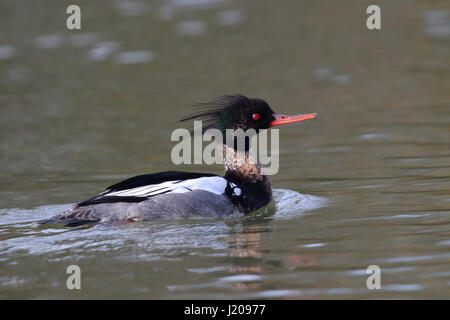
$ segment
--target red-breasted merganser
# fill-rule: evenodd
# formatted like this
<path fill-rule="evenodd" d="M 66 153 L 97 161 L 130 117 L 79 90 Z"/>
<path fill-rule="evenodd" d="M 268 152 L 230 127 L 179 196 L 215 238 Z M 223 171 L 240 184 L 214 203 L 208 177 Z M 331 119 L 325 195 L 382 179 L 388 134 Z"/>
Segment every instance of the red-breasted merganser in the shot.
<path fill-rule="evenodd" d="M 171 171 L 139 175 L 110 186 L 102 193 L 79 203 L 67 211 L 46 220 L 40 221 L 41 224 L 54 223 L 76 226 L 93 223 L 148 220 L 199 217 L 224 217 L 238 213 L 247 214 L 268 204 L 272 198 L 271 182 L 268 175 L 264 175 L 259 161 L 252 159 L 247 145 L 241 151 L 234 142 L 230 147 L 224 140 L 223 145 L 223 156 L 225 168 L 224 176 L 206 173 Z M 225 95 L 205 105 L 207 108 L 180 121 L 197 119 L 205 121 L 204 130 L 211 128 L 217 129 L 226 137 L 226 129 L 243 130 L 253 129 L 257 132 L 275 126 L 316 118 L 317 113 L 289 116 L 276 114 L 264 100 L 237 95 Z"/>

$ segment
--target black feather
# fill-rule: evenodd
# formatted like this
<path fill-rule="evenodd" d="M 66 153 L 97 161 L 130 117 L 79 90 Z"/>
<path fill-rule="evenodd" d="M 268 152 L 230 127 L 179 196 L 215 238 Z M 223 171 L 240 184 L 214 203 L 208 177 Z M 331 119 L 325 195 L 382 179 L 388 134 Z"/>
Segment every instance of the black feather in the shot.
<path fill-rule="evenodd" d="M 255 98 L 251 98 L 238 94 L 232 95 L 225 95 L 217 98 L 209 102 L 193 105 L 198 111 L 180 120 L 180 122 L 191 120 L 202 120 L 202 133 L 209 129 L 219 129 L 224 136 L 227 129 L 238 129 L 247 130 L 252 128 L 256 130 L 269 128 L 270 122 L 274 120 L 274 112 L 264 100 Z M 252 119 L 253 113 L 258 113 L 258 119 Z"/>
<path fill-rule="evenodd" d="M 194 108 L 199 110 L 178 121 L 181 122 L 192 120 L 201 120 L 203 132 L 212 128 L 216 128 L 222 131 L 228 128 L 232 128 L 233 120 L 233 114 L 237 108 L 251 107 L 251 101 L 248 97 L 238 94 L 232 95 L 223 95 L 209 102 L 195 104 Z"/>
<path fill-rule="evenodd" d="M 167 181 L 182 180 L 194 179 L 203 177 L 216 176 L 216 174 L 208 173 L 187 172 L 179 171 L 165 171 L 151 174 L 147 174 L 135 176 L 110 186 L 106 188 L 111 191 L 119 191 L 149 185 L 159 184 Z"/>
<path fill-rule="evenodd" d="M 148 197 L 126 196 L 110 196 L 107 195 L 103 196 L 96 196 L 92 198 L 83 201 L 77 204 L 77 207 L 80 207 L 94 204 L 107 203 L 125 202 L 132 203 L 138 203 L 148 199 Z"/>
<path fill-rule="evenodd" d="M 150 197 L 144 196 L 145 197 L 135 196 L 109 196 L 108 194 L 111 192 L 126 190 L 149 185 L 154 185 L 169 181 L 194 179 L 203 177 L 216 176 L 215 174 L 209 173 L 183 172 L 179 171 L 168 171 L 156 173 L 140 175 L 133 177 L 107 187 L 107 191 L 78 203 L 77 207 L 87 206 L 94 204 L 123 202 L 138 203 L 148 199 Z M 157 194 L 162 194 L 167 192 L 161 192 Z"/>

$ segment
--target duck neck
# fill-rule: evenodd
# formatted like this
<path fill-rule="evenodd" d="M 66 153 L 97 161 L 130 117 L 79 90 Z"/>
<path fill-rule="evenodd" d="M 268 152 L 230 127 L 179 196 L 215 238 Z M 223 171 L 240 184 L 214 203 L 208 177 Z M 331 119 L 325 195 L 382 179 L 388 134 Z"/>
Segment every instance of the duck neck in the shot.
<path fill-rule="evenodd" d="M 260 183 L 265 185 L 269 191 L 271 189 L 271 182 L 269 176 L 262 173 L 264 169 L 258 159 L 256 155 L 250 150 L 242 151 L 238 151 L 224 144 L 223 147 L 223 155 L 225 170 L 225 176 L 234 177 L 242 181 L 253 183 Z"/>

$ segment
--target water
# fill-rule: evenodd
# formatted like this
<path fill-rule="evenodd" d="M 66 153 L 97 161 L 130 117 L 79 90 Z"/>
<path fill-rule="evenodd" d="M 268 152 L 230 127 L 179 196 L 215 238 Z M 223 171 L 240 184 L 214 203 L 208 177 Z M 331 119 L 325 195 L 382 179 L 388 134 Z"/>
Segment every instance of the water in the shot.
<path fill-rule="evenodd" d="M 65 30 L 65 7 L 57 1 L 31 1 L 26 5 L 10 0 L 2 2 L 0 43 L 0 298 L 148 298 L 152 299 L 207 298 L 331 299 L 336 298 L 450 298 L 450 50 L 448 1 L 382 1 L 382 30 L 370 31 L 365 28 L 365 6 L 358 1 L 286 1 L 282 5 L 261 1 L 79 1 L 82 12 L 82 31 Z M 68 208 L 71 204 L 98 193 L 106 186 L 133 175 L 164 170 L 186 170 L 222 173 L 220 166 L 174 166 L 170 161 L 170 131 L 180 126 L 176 121 L 190 112 L 188 105 L 223 94 L 236 92 L 263 98 L 278 112 L 292 114 L 318 112 L 320 119 L 280 128 L 280 171 L 273 179 L 275 202 L 265 209 L 243 218 L 216 220 L 157 221 L 72 229 L 37 226 L 35 222 Z M 82 290 L 73 291 L 66 289 L 66 266 L 78 264 L 82 271 Z M 373 264 L 381 267 L 381 290 L 368 290 L 366 268 Z"/>

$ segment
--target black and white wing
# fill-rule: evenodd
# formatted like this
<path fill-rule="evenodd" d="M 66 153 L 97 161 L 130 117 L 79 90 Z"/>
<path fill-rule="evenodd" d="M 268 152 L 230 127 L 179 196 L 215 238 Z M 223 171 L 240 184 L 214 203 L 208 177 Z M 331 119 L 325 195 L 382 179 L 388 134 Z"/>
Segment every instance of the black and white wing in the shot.
<path fill-rule="evenodd" d="M 129 219 L 127 212 L 127 203 L 139 203 L 157 196 L 170 193 L 177 194 L 185 193 L 188 200 L 195 190 L 202 190 L 219 195 L 226 195 L 233 203 L 237 203 L 242 197 L 240 188 L 234 183 L 220 176 L 212 174 L 169 171 L 159 173 L 136 176 L 111 186 L 107 188 L 107 190 L 96 196 L 81 202 L 72 208 L 51 218 L 40 221 L 39 224 L 57 223 L 72 227 L 104 221 L 125 220 Z M 217 207 L 217 203 L 224 197 L 209 197 Z M 116 203 L 113 207 L 107 205 Z"/>
<path fill-rule="evenodd" d="M 141 202 L 155 196 L 170 193 L 183 193 L 195 190 L 203 190 L 218 194 L 225 194 L 230 187 L 230 183 L 224 178 L 217 175 L 205 173 L 199 173 L 171 171 L 142 175 L 130 178 L 107 188 L 107 190 L 96 196 L 81 202 L 77 204 L 78 207 L 102 203 L 127 202 Z M 236 187 L 233 183 L 231 186 Z"/>

